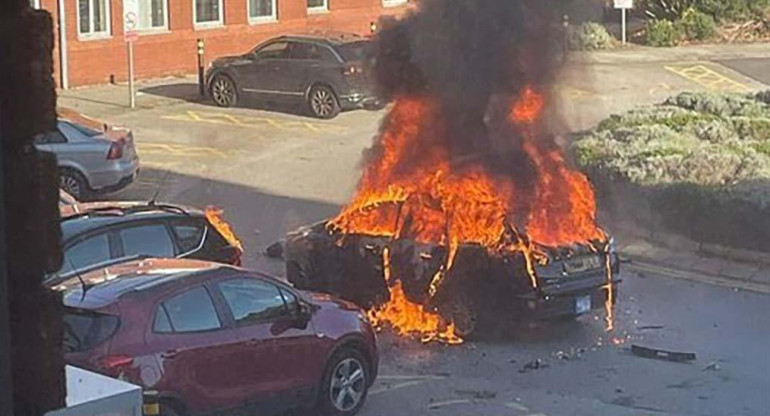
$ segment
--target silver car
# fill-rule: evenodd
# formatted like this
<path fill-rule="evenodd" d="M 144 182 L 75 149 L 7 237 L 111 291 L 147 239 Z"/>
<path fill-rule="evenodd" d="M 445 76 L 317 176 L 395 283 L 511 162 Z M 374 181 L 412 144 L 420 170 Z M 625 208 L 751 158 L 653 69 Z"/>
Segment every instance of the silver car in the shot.
<path fill-rule="evenodd" d="M 60 176 L 60 188 L 79 200 L 87 200 L 92 194 L 114 192 L 127 186 L 135 179 L 139 168 L 139 159 L 134 145 L 133 134 L 129 129 L 113 128 L 106 125 L 99 129 L 59 118 L 56 130 L 36 135 L 34 143 L 39 150 L 54 152 L 57 157 Z"/>

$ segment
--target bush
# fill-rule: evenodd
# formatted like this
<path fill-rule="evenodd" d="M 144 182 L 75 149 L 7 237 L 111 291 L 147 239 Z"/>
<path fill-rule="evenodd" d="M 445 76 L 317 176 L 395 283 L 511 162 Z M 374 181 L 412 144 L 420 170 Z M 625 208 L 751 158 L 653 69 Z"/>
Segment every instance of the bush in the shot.
<path fill-rule="evenodd" d="M 604 26 L 600 24 L 592 22 L 586 22 L 570 30 L 569 37 L 569 45 L 571 50 L 599 50 L 612 48 L 615 44 L 615 39 L 609 34 Z"/>
<path fill-rule="evenodd" d="M 691 8 L 685 12 L 682 18 L 678 23 L 680 26 L 685 37 L 689 40 L 704 40 L 712 38 L 716 35 L 716 25 L 713 17 L 695 9 Z"/>
<path fill-rule="evenodd" d="M 637 0 L 636 6 L 647 15 L 650 19 L 657 20 L 662 20 L 675 21 L 681 18 L 684 14 L 686 10 L 696 6 L 699 0 Z M 715 1 L 726 1 L 724 0 L 712 0 Z"/>
<path fill-rule="evenodd" d="M 660 47 L 675 46 L 681 41 L 682 37 L 681 28 L 669 20 L 662 19 L 664 20 L 652 20 L 647 23 L 646 30 L 646 44 L 650 46 Z"/>
<path fill-rule="evenodd" d="M 720 22 L 735 20 L 740 20 L 761 17 L 770 6 L 770 0 L 637 0 L 636 6 L 646 14 L 650 19 L 676 21 L 683 18 L 689 9 L 693 9 L 711 16 L 715 21 Z"/>

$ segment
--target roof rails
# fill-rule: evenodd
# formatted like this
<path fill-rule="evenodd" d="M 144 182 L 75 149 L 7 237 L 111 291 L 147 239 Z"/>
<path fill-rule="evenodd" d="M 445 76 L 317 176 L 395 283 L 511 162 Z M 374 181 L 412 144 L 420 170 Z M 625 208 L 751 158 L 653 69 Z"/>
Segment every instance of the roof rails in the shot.
<path fill-rule="evenodd" d="M 79 268 L 74 269 L 62 274 L 54 274 L 46 276 L 44 283 L 47 285 L 57 284 L 72 277 L 88 273 L 95 270 L 116 265 L 122 263 L 154 257 L 146 254 L 136 254 L 138 255 L 126 256 L 112 259 Z"/>
<path fill-rule="evenodd" d="M 187 216 L 191 215 L 188 211 L 181 207 L 167 204 L 148 203 L 143 205 L 128 206 L 124 207 L 118 205 L 108 206 L 96 207 L 64 217 L 62 221 L 70 220 L 84 217 L 97 216 L 120 216 L 133 213 L 153 211 L 157 210 L 161 211 L 178 213 Z"/>

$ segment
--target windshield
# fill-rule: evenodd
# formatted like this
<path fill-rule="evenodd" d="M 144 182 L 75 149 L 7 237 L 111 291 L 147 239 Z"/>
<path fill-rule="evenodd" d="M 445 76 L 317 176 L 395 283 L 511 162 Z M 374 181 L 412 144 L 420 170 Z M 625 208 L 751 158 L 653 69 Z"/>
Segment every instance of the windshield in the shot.
<path fill-rule="evenodd" d="M 106 341 L 114 335 L 120 323 L 119 317 L 88 311 L 80 311 L 68 308 L 63 317 L 64 333 L 63 345 L 65 352 L 82 352 L 87 351 L 97 346 Z"/>
<path fill-rule="evenodd" d="M 3 11 L 0 39 L 0 257 L 0 335 L 0 387 L 9 368 L 13 389 L 0 389 L 0 416 L 3 395 L 39 390 L 27 401 L 50 413 L 67 405 L 61 368 L 65 362 L 139 387 L 148 401 L 156 391 L 161 404 L 144 409 L 165 416 L 252 412 L 349 416 L 766 415 L 770 405 L 770 165 L 770 0 L 29 0 Z M 113 314 L 99 331 L 88 320 L 61 345 L 65 315 L 59 297 L 75 306 Z"/>

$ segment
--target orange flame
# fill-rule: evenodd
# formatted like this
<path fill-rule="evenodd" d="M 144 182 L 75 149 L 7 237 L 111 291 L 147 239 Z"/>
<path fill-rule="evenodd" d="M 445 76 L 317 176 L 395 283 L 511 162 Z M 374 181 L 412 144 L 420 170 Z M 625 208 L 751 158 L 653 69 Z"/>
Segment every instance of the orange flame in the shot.
<path fill-rule="evenodd" d="M 435 102 L 424 96 L 398 98 L 384 121 L 382 136 L 370 153 L 356 193 L 349 204 L 327 226 L 332 230 L 343 234 L 361 234 L 397 238 L 409 238 L 419 242 L 438 244 L 447 246 L 447 260 L 430 282 L 428 294 L 434 296 L 452 265 L 459 246 L 470 243 L 482 245 L 494 256 L 517 251 L 523 253 L 532 287 L 537 288 L 534 264 L 548 259 L 536 249 L 536 245 L 555 246 L 607 239 L 595 221 L 595 201 L 592 187 L 584 175 L 568 167 L 559 149 L 536 140 L 536 133 L 545 105 L 544 97 L 532 88 L 525 88 L 514 102 L 508 115 L 508 123 L 522 135 L 522 149 L 533 163 L 537 178 L 531 190 L 518 189 L 515 178 L 503 178 L 490 174 L 481 163 L 464 163 L 462 167 L 452 164 L 446 143 L 446 128 Z M 424 338 L 460 342 L 450 326 L 441 331 L 441 318 L 407 299 L 398 280 L 390 277 L 389 254 L 386 250 L 383 254 L 384 275 L 389 284 L 390 301 L 368 312 L 370 320 L 377 325 L 387 322 L 400 334 L 421 333 Z M 522 231 L 512 223 L 513 213 L 527 221 Z"/>
<path fill-rule="evenodd" d="M 223 209 L 212 206 L 207 206 L 204 212 L 206 217 L 209 222 L 225 239 L 229 244 L 238 248 L 243 252 L 243 248 L 242 244 L 233 231 L 229 223 L 226 222 L 223 218 Z"/>

